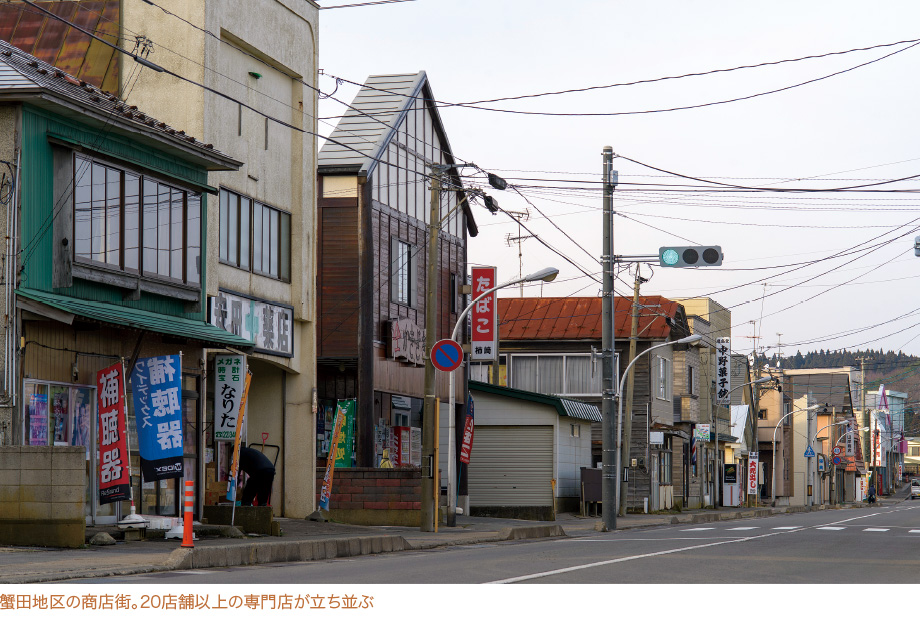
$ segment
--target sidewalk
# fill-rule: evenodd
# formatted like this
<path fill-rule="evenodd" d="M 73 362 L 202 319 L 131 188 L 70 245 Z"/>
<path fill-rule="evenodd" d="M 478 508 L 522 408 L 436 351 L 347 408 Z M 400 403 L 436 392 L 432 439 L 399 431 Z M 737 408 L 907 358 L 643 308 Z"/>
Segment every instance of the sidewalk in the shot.
<path fill-rule="evenodd" d="M 564 513 L 553 522 L 459 516 L 455 527 L 439 526 L 439 532 L 422 532 L 415 528 L 353 525 L 282 518 L 277 519 L 282 529 L 282 537 L 201 537 L 192 549 L 181 549 L 179 540 L 145 540 L 74 549 L 0 547 L 0 583 L 32 583 L 167 571 L 285 562 L 319 560 L 389 552 L 562 536 L 577 537 L 592 535 L 602 528 L 600 518 Z M 804 507 L 726 508 L 716 510 L 693 510 L 675 514 L 631 514 L 617 518 L 617 530 L 762 517 L 790 512 L 809 511 Z M 229 527 L 202 526 L 202 532 L 232 534 Z M 86 528 L 89 535 L 99 531 L 114 532 L 114 528 Z M 878 507 L 894 501 L 889 499 L 880 501 Z M 814 510 L 824 510 L 825 506 L 816 506 Z"/>

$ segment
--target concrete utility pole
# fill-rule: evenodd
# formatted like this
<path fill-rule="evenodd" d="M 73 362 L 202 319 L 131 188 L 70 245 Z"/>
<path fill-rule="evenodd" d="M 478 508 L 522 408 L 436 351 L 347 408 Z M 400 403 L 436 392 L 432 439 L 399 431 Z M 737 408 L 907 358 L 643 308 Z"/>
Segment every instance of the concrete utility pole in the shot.
<path fill-rule="evenodd" d="M 632 421 L 632 411 L 635 373 L 627 378 L 626 390 L 623 396 L 626 413 L 623 423 L 623 430 L 624 444 L 620 456 L 621 466 L 625 471 L 630 465 L 630 452 Z M 640 277 L 638 264 L 637 264 L 634 285 L 634 293 L 632 307 L 632 317 L 627 364 L 632 363 L 636 356 L 639 318 L 639 296 L 640 286 L 645 280 Z M 627 507 L 628 491 L 628 484 L 620 487 L 618 516 L 625 516 Z"/>
<path fill-rule="evenodd" d="M 865 362 L 872 359 L 868 357 L 862 356 L 855 359 L 860 362 L 861 369 L 860 386 L 860 396 L 859 400 L 862 411 L 864 426 L 870 427 L 870 415 L 866 408 L 866 391 Z M 872 462 L 869 457 L 873 448 L 872 443 L 872 437 L 870 433 L 863 449 L 864 462 L 868 468 Z M 872 481 L 874 476 L 870 473 L 870 481 Z M 869 471 L 872 472 L 871 468 Z"/>
<path fill-rule="evenodd" d="M 440 228 L 440 169 L 432 165 L 426 293 L 425 310 L 426 330 L 424 392 L 424 403 L 422 423 L 421 496 L 420 531 L 427 532 L 435 531 L 438 508 L 436 502 L 439 498 L 440 493 L 435 494 L 434 481 L 437 464 L 435 460 L 435 426 L 440 423 L 436 406 L 436 371 L 430 359 L 430 353 L 436 341 L 437 309 L 437 286 L 438 244 Z"/>
<path fill-rule="evenodd" d="M 807 506 L 813 506 L 814 502 L 814 457 L 808 456 L 807 461 L 806 503 Z M 807 445 L 813 452 L 812 439 L 816 434 L 815 430 L 816 426 L 815 411 L 807 411 L 806 433 L 808 441 Z"/>
<path fill-rule="evenodd" d="M 613 193 L 616 183 L 616 173 L 612 169 L 613 151 L 611 146 L 604 146 L 603 153 L 603 253 L 601 261 L 603 269 L 602 326 L 603 393 L 602 410 L 602 513 L 604 531 L 616 530 L 618 480 L 616 472 L 616 447 L 613 420 L 615 414 L 614 401 L 617 383 L 615 363 L 615 320 L 614 275 L 615 263 L 614 250 Z"/>

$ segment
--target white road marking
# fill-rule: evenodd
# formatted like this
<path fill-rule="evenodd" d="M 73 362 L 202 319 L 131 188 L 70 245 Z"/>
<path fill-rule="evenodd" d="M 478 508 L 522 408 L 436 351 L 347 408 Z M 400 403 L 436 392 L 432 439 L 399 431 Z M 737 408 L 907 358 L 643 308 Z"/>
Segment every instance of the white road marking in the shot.
<path fill-rule="evenodd" d="M 867 532 L 886 532 L 890 530 L 887 528 L 866 528 L 862 531 Z"/>
<path fill-rule="evenodd" d="M 713 527 L 700 527 L 696 528 L 693 528 L 681 530 L 682 531 L 688 532 L 693 531 L 700 531 L 711 530 L 716 529 Z"/>
<path fill-rule="evenodd" d="M 818 526 L 795 527 L 796 532 L 791 532 L 788 527 L 782 528 L 772 528 L 784 530 L 759 535 L 732 539 L 662 551 L 596 562 L 559 569 L 487 582 L 491 584 L 502 584 L 515 583 L 545 577 L 620 563 L 641 559 L 667 555 L 700 549 L 761 539 L 789 533 L 796 533 L 802 530 L 829 526 L 874 516 L 881 513 L 873 513 Z"/>
<path fill-rule="evenodd" d="M 776 527 L 770 529 L 777 530 L 789 530 L 800 529 L 801 526 L 779 526 L 781 527 Z"/>
<path fill-rule="evenodd" d="M 189 570 L 180 570 L 170 571 L 171 573 L 178 574 L 201 575 L 207 574 L 211 574 L 215 571 L 202 570 L 200 569 L 191 569 Z"/>
<path fill-rule="evenodd" d="M 589 542 L 593 543 L 602 542 L 617 542 L 640 541 L 650 541 L 691 540 L 710 540 L 723 538 L 726 539 L 734 539 L 741 538 L 741 536 L 692 536 L 688 537 L 672 537 L 650 538 L 619 538 L 621 537 L 596 539 L 586 538 L 562 539 L 555 542 L 571 544 L 578 542 Z"/>
<path fill-rule="evenodd" d="M 920 529 L 912 529 L 914 530 L 909 530 L 909 533 L 920 533 Z"/>
<path fill-rule="evenodd" d="M 835 531 L 842 530 L 846 529 L 843 527 L 823 526 L 825 527 L 819 527 L 815 529 L 820 530 L 828 530 Z"/>
<path fill-rule="evenodd" d="M 728 531 L 734 531 L 747 530 L 760 529 L 757 527 L 735 527 L 733 528 L 728 528 Z"/>

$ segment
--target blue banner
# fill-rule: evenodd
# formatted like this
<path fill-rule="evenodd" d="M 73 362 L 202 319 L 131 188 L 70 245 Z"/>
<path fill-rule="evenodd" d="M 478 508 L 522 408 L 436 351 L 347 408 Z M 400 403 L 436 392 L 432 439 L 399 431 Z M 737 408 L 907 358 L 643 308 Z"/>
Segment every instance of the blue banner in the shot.
<path fill-rule="evenodd" d="M 181 355 L 170 355 L 138 359 L 131 375 L 135 422 L 137 430 L 143 480 L 148 481 L 183 477 L 183 452 L 181 374 Z"/>

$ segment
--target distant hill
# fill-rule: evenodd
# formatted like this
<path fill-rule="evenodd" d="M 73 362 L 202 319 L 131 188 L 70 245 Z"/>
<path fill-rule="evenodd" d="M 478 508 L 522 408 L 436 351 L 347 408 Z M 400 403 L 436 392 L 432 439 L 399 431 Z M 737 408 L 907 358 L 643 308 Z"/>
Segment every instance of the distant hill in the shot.
<path fill-rule="evenodd" d="M 845 366 L 860 367 L 860 357 L 865 359 L 866 378 L 867 390 L 872 391 L 877 389 L 883 382 L 886 388 L 908 394 L 908 403 L 906 413 L 906 435 L 920 436 L 920 357 L 904 354 L 903 352 L 864 350 L 851 351 L 845 350 L 821 350 L 804 353 L 797 351 L 795 355 L 786 357 L 757 355 L 756 364 L 789 369 L 832 368 Z"/>

